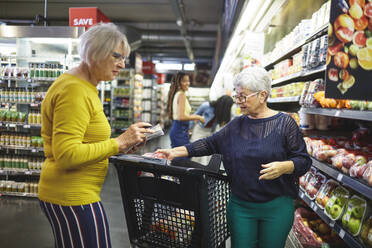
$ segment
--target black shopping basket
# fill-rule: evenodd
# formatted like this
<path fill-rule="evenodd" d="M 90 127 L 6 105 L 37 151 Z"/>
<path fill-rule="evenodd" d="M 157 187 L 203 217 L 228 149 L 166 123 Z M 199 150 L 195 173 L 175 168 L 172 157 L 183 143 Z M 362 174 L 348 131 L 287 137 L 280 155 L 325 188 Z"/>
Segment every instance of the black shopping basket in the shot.
<path fill-rule="evenodd" d="M 225 247 L 225 242 L 229 235 L 226 218 L 226 208 L 229 196 L 229 185 L 226 177 L 218 173 L 221 161 L 221 155 L 213 155 L 208 167 L 188 160 L 175 161 L 168 165 L 167 160 L 151 158 L 135 155 L 114 156 L 110 160 L 117 168 L 130 241 L 134 247 L 165 247 L 169 248 L 200 247 L 212 248 Z"/>

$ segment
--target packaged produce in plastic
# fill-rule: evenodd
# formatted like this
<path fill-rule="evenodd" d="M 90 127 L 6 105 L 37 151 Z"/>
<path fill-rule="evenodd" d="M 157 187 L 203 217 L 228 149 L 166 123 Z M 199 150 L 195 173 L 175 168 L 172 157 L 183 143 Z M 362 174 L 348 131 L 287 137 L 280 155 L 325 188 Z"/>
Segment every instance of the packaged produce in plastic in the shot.
<path fill-rule="evenodd" d="M 308 171 L 305 175 L 300 178 L 300 188 L 305 191 L 306 191 L 306 188 L 309 182 L 314 176 L 315 173 L 310 171 Z"/>
<path fill-rule="evenodd" d="M 363 179 L 368 182 L 369 185 L 372 186 L 372 160 L 368 162 L 366 166 L 367 166 L 367 167 L 364 172 L 363 175 Z"/>
<path fill-rule="evenodd" d="M 333 220 L 337 220 L 341 217 L 344 210 L 347 202 L 350 196 L 350 194 L 348 190 L 341 186 L 338 186 L 337 188 L 332 191 L 331 196 L 327 202 L 326 206 L 325 207 L 325 212 L 328 217 Z"/>
<path fill-rule="evenodd" d="M 312 177 L 311 177 L 305 189 L 306 191 L 306 195 L 312 200 L 314 200 L 318 192 L 321 187 L 326 181 L 326 177 L 323 175 L 319 173 L 317 173 Z"/>
<path fill-rule="evenodd" d="M 345 212 L 342 218 L 342 223 L 343 227 L 347 229 L 353 236 L 357 236 L 360 232 L 362 224 L 362 221 L 364 217 L 366 210 L 367 203 L 364 199 L 356 195 L 353 195 L 348 202 L 347 205 Z"/>
<path fill-rule="evenodd" d="M 360 236 L 365 246 L 369 248 L 372 248 L 372 215 L 367 218 L 366 219 L 363 224 L 361 229 Z"/>
<path fill-rule="evenodd" d="M 324 209 L 326 205 L 328 200 L 330 197 L 332 192 L 335 188 L 339 186 L 339 184 L 335 181 L 333 179 L 329 179 L 325 184 L 323 184 L 319 191 L 318 195 L 316 197 L 316 204 L 322 209 Z"/>

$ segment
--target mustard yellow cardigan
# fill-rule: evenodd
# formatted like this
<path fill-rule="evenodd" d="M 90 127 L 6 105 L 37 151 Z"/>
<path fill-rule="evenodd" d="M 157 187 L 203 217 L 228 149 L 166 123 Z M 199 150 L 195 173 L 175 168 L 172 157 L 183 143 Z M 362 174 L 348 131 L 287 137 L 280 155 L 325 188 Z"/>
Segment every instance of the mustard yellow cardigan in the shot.
<path fill-rule="evenodd" d="M 38 196 L 41 201 L 67 206 L 84 205 L 100 201 L 100 193 L 108 168 L 108 158 L 118 153 L 118 142 L 114 139 L 110 139 L 111 129 L 103 111 L 103 107 L 98 96 L 98 91 L 94 85 L 75 76 L 64 73 L 50 87 L 41 105 L 42 119 L 42 127 L 41 132 L 44 142 L 44 148 L 46 159 L 43 165 L 39 183 L 39 189 Z"/>

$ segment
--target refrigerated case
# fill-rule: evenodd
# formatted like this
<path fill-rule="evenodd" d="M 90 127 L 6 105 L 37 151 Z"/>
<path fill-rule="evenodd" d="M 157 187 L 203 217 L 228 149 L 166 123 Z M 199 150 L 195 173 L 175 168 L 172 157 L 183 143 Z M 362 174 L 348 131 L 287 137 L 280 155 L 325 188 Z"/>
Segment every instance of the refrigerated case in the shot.
<path fill-rule="evenodd" d="M 354 247 L 368 247 L 368 233 L 370 229 L 370 201 L 372 197 L 372 179 L 370 171 L 362 173 L 360 169 L 370 168 L 371 163 L 371 152 L 372 140 L 368 139 L 372 131 L 372 105 L 369 101 L 361 100 L 344 100 L 324 98 L 324 79 L 328 76 L 326 72 L 327 52 L 333 54 L 328 48 L 328 36 L 330 1 L 300 1 L 283 1 L 282 6 L 275 11 L 272 1 L 264 1 L 256 12 L 256 16 L 262 14 L 261 18 L 256 20 L 256 25 L 249 21 L 242 15 L 236 29 L 238 31 L 236 37 L 240 37 L 242 42 L 235 42 L 233 37 L 230 42 L 231 47 L 226 50 L 225 56 L 220 68 L 221 74 L 215 77 L 211 90 L 212 94 L 221 93 L 228 83 L 232 81 L 233 76 L 249 65 L 244 63 L 244 56 L 253 56 L 252 52 L 244 54 L 244 32 L 249 33 L 261 25 L 261 32 L 265 40 L 262 56 L 257 58 L 265 69 L 271 72 L 273 93 L 268 100 L 269 107 L 281 111 L 299 113 L 299 125 L 303 131 L 312 161 L 312 170 L 340 184 L 349 192 L 356 197 L 366 200 L 367 212 L 358 220 L 345 209 L 339 219 L 333 218 L 326 209 L 319 207 L 311 187 L 299 191 L 299 198 L 303 205 L 312 211 L 322 223 L 332 230 L 329 234 L 331 239 L 326 235 L 326 241 L 319 236 L 314 234 L 319 230 L 308 231 L 320 247 L 323 243 L 341 239 L 343 243 L 338 243 L 339 247 L 343 246 Z M 290 234 L 289 243 L 295 247 L 302 247 L 300 241 L 305 243 L 303 235 L 296 230 Z M 364 1 L 337 1 L 338 6 L 349 6 L 362 3 L 366 5 L 352 8 L 369 8 L 371 4 Z M 352 226 L 348 224 L 350 219 L 362 227 L 360 232 L 355 233 Z M 335 159 L 333 155 L 345 150 L 345 156 L 341 159 Z M 353 42 L 342 44 L 342 51 L 348 51 Z M 249 0 L 251 13 L 255 9 L 254 2 Z M 370 14 L 362 11 L 362 17 Z M 346 15 L 351 15 L 346 7 Z M 361 130 L 364 135 L 357 134 Z M 259 23 L 265 23 L 266 27 Z M 368 137 L 365 141 L 362 137 Z M 339 77 L 344 75 L 335 75 Z"/>

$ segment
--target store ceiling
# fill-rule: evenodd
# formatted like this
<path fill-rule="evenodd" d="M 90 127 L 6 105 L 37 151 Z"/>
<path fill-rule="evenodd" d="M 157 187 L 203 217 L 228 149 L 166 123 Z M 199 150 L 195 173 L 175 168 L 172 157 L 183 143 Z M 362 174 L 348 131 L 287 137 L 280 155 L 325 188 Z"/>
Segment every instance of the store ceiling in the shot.
<path fill-rule="evenodd" d="M 121 26 L 134 28 L 134 31 L 139 37 L 134 47 L 142 56 L 154 59 L 171 60 L 175 60 L 189 62 L 190 57 L 194 56 L 196 63 L 212 63 L 216 42 L 218 25 L 222 16 L 223 0 L 81 0 L 77 1 L 73 0 L 47 0 L 47 18 L 50 26 L 64 25 L 68 25 L 69 12 L 68 11 L 70 7 L 97 7 L 112 21 Z M 44 15 L 44 1 L 32 0 L 0 0 L 0 21 L 13 25 L 20 20 L 27 22 L 34 20 L 37 14 Z M 185 23 L 184 35 L 181 35 L 181 28 L 176 23 L 177 19 L 183 16 Z M 188 45 L 191 49 L 187 51 Z M 13 20 L 13 24 L 8 22 Z"/>

